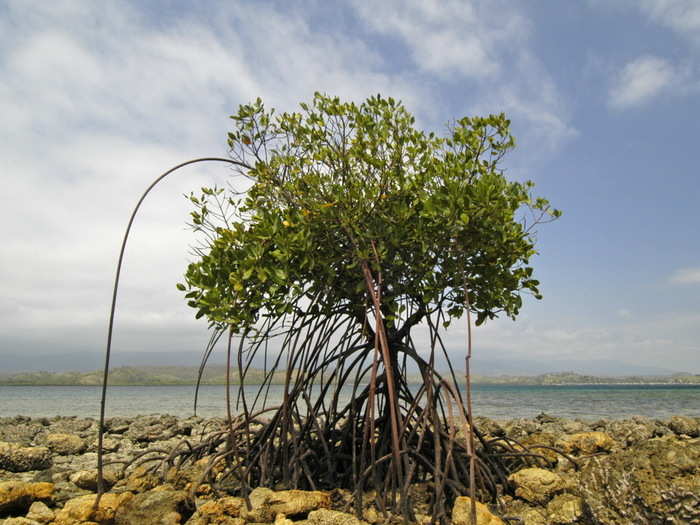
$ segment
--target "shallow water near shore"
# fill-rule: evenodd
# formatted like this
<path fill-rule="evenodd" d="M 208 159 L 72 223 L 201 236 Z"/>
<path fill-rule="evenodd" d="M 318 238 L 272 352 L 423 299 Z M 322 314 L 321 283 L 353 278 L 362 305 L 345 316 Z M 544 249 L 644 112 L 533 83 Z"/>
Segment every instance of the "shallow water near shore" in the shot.
<path fill-rule="evenodd" d="M 675 415 L 700 416 L 700 385 L 577 385 L 555 386 L 507 385 L 473 385 L 474 414 L 496 419 L 531 418 L 542 412 L 556 416 L 591 420 L 603 418 L 618 419 L 639 416 L 654 418 L 665 418 Z M 100 387 L 77 386 L 0 386 L 0 417 L 23 415 L 33 417 L 70 416 L 97 417 L 99 412 Z M 107 416 L 129 416 L 152 413 L 170 414 L 185 418 L 193 414 L 194 386 L 115 386 L 109 388 L 107 402 Z M 200 388 L 197 415 L 208 417 L 224 416 L 226 410 L 224 386 L 207 386 Z M 274 385 L 269 390 L 268 406 L 280 404 L 283 386 Z M 245 390 L 249 407 L 259 387 L 251 384 Z M 236 388 L 232 388 L 232 399 L 235 400 Z"/>

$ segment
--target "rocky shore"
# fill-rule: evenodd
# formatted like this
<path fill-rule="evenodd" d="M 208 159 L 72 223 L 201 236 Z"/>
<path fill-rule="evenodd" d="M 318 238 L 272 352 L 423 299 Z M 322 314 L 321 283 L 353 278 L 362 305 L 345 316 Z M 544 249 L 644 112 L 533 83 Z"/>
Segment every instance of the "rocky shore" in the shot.
<path fill-rule="evenodd" d="M 224 426 L 223 420 L 154 415 L 131 418 L 114 417 L 107 421 L 105 479 L 111 488 L 101 501 L 96 514 L 92 513 L 96 488 L 97 421 L 89 418 L 62 417 L 33 419 L 25 417 L 0 418 L 0 525 L 75 524 L 207 524 L 346 525 L 402 523 L 398 516 L 385 516 L 369 506 L 360 520 L 351 512 L 349 492 L 337 489 L 328 492 L 256 489 L 250 494 L 250 509 L 241 498 L 214 493 L 209 486 L 195 484 L 206 467 L 205 459 L 180 472 L 151 473 L 143 466 L 124 470 L 122 466 L 146 451 L 167 451 L 185 439 L 195 440 Z M 700 524 L 700 418 L 677 416 L 664 421 L 640 418 L 591 422 L 563 419 L 542 414 L 536 418 L 500 421 L 478 418 L 479 428 L 491 437 L 507 437 L 541 455 L 533 464 L 510 475 L 508 491 L 497 505 L 478 505 L 479 524 L 563 525 L 568 524 Z M 455 525 L 469 524 L 469 498 L 458 498 L 453 507 L 452 520 Z M 418 523 L 430 523 L 426 505 L 419 504 L 415 510 Z"/>

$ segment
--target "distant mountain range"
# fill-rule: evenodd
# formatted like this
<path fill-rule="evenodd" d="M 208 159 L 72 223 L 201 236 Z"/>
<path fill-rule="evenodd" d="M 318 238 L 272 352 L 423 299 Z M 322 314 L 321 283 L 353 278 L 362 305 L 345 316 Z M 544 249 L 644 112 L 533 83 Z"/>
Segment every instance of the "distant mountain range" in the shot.
<path fill-rule="evenodd" d="M 643 376 L 601 377 L 570 372 L 562 372 L 528 376 L 502 375 L 490 376 L 475 375 L 472 379 L 474 384 L 553 385 L 590 384 L 700 384 L 700 375 L 680 374 L 657 376 Z M 109 384 L 114 386 L 159 385 L 194 385 L 198 372 L 198 367 L 158 366 L 146 366 L 144 367 L 117 367 L 111 370 Z M 99 386 L 102 381 L 102 371 L 96 370 L 88 372 L 54 372 L 36 371 L 7 374 L 0 374 L 0 385 L 18 385 L 41 386 L 45 385 L 68 386 Z M 206 368 L 202 377 L 202 384 L 213 385 L 226 384 L 226 369 L 224 365 L 211 365 Z M 265 371 L 258 369 L 250 369 L 246 377 L 246 384 L 260 384 L 266 376 Z M 272 377 L 272 384 L 285 384 L 285 371 L 278 371 Z M 232 384 L 239 384 L 237 370 L 233 369 L 230 380 Z M 418 382 L 418 376 L 411 376 L 409 380 Z"/>
<path fill-rule="evenodd" d="M 660 376 L 687 372 L 660 367 L 635 364 L 609 359 L 599 359 L 593 360 L 558 358 L 545 359 L 539 358 L 505 357 L 493 358 L 487 353 L 476 355 L 472 362 L 472 373 L 482 376 L 534 376 L 572 370 L 579 374 L 604 377 L 635 376 Z M 58 372 L 88 372 L 100 369 L 104 362 L 104 354 L 96 352 L 53 353 L 13 353 L 0 351 L 0 373 L 35 372 L 41 371 Z M 118 351 L 113 353 L 111 360 L 111 367 L 161 367 L 165 365 L 172 367 L 197 367 L 200 361 L 201 351 L 187 352 L 182 351 L 166 352 L 124 352 Z M 223 351 L 213 355 L 210 361 L 211 365 L 224 365 Z M 463 369 L 463 357 L 452 361 L 459 370 Z M 439 368 L 447 368 L 439 362 L 435 365 Z M 255 365 L 262 368 L 262 363 Z"/>

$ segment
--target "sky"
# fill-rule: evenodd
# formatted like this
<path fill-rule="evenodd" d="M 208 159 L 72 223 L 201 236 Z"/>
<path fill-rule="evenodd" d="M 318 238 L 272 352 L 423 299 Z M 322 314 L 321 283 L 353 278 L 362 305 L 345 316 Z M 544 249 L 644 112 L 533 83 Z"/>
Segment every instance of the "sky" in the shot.
<path fill-rule="evenodd" d="M 700 3 L 695 0 L 583 0 L 578 2 L 501 0 L 342 2 L 165 1 L 123 2 L 0 0 L 0 170 L 4 224 L 0 251 L 0 372 L 31 360 L 37 368 L 47 356 L 74 356 L 66 365 L 77 366 L 104 352 L 111 293 L 119 247 L 129 215 L 142 191 L 161 172 L 189 158 L 227 155 L 226 136 L 238 105 L 261 97 L 268 107 L 291 112 L 318 91 L 359 102 L 376 92 L 402 100 L 421 128 L 443 133 L 447 123 L 463 116 L 506 112 L 518 145 L 503 162 L 508 178 L 535 181 L 535 191 L 564 212 L 561 220 L 539 227 L 534 267 L 545 299 L 527 300 L 518 320 L 500 319 L 475 330 L 475 363 L 495 360 L 537 364 L 546 372 L 592 363 L 625 369 L 700 373 L 700 182 L 696 159 L 700 129 Z M 127 248 L 115 324 L 114 355 L 156 352 L 190 356 L 196 365 L 208 335 L 205 321 L 197 321 L 174 286 L 181 281 L 194 239 L 186 224 L 190 209 L 183 195 L 202 186 L 225 183 L 232 172 L 223 165 L 202 165 L 181 170 L 159 185 L 144 203 Z M 455 357 L 464 353 L 464 324 L 452 327 L 446 340 Z"/>

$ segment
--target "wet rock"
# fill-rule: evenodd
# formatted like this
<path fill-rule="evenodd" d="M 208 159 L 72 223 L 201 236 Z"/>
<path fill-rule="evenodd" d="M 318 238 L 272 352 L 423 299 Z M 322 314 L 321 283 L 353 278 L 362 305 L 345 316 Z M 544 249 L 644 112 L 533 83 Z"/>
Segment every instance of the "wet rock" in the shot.
<path fill-rule="evenodd" d="M 49 449 L 45 447 L 22 447 L 12 443 L 0 442 L 0 469 L 6 470 L 12 472 L 23 472 L 48 469 L 52 464 L 52 459 Z"/>
<path fill-rule="evenodd" d="M 24 514 L 35 500 L 51 500 L 53 493 L 54 485 L 50 483 L 29 483 L 17 481 L 7 481 L 5 482 L 0 482 L 0 516 L 6 516 L 10 514 Z"/>
<path fill-rule="evenodd" d="M 329 508 L 331 503 L 329 494 L 325 492 L 315 491 L 289 490 L 275 492 L 267 488 L 256 488 L 250 494 L 249 498 L 252 509 L 242 506 L 239 516 L 249 522 L 272 522 L 278 514 L 299 519 L 306 517 L 311 511 L 323 508 Z"/>
<path fill-rule="evenodd" d="M 584 508 L 593 523 L 605 525 L 636 523 L 664 523 L 667 517 L 673 516 L 677 523 L 692 523 L 700 519 L 700 438 L 691 441 L 666 438 L 655 438 L 607 456 L 594 458 L 583 469 L 580 476 L 579 494 L 584 500 Z"/>
<path fill-rule="evenodd" d="M 51 433 L 46 436 L 45 441 L 46 446 L 55 454 L 60 455 L 75 455 L 80 454 L 86 450 L 87 446 L 84 440 L 78 436 L 73 434 Z"/>
<path fill-rule="evenodd" d="M 74 498 L 66 502 L 63 508 L 57 512 L 54 525 L 74 525 L 77 523 L 91 522 L 102 523 L 112 523 L 119 508 L 133 498 L 132 494 L 127 492 L 122 494 L 113 494 L 109 493 L 103 494 L 99 502 L 98 508 L 94 509 L 96 495 L 90 494 Z M 135 522 L 132 523 L 150 523 L 148 522 Z"/>
<path fill-rule="evenodd" d="M 25 517 L 41 524 L 53 522 L 55 518 L 55 513 L 44 503 L 40 501 L 35 501 L 30 507 Z"/>
<path fill-rule="evenodd" d="M 354 515 L 338 511 L 323 508 L 309 512 L 306 523 L 309 525 L 369 525 L 364 521 L 359 519 Z"/>
<path fill-rule="evenodd" d="M 583 515 L 583 503 L 580 497 L 570 494 L 560 494 L 552 499 L 547 506 L 547 511 L 548 523 L 555 525 L 565 525 L 577 522 Z"/>
<path fill-rule="evenodd" d="M 593 431 L 573 434 L 565 436 L 557 442 L 557 446 L 567 453 L 582 454 L 593 454 L 599 452 L 610 452 L 615 446 L 615 441 L 606 433 L 599 431 Z"/>
<path fill-rule="evenodd" d="M 458 497 L 455 501 L 452 513 L 452 521 L 453 525 L 471 525 L 471 499 L 468 497 Z M 492 513 L 487 506 L 477 500 L 476 505 L 476 525 L 504 525 L 503 521 Z"/>
<path fill-rule="evenodd" d="M 185 523 L 194 512 L 195 508 L 194 503 L 186 492 L 159 487 L 144 493 L 135 495 L 119 507 L 114 516 L 114 525 L 128 525 L 142 523 L 165 525 Z"/>
<path fill-rule="evenodd" d="M 541 504 L 545 504 L 557 493 L 563 490 L 565 486 L 564 480 L 556 473 L 540 468 L 526 468 L 508 476 L 508 481 L 514 485 L 516 496 L 532 503 Z"/>
<path fill-rule="evenodd" d="M 698 419 L 685 416 L 674 416 L 667 422 L 667 426 L 674 432 L 679 435 L 685 435 L 691 437 L 700 437 L 700 422 Z"/>

